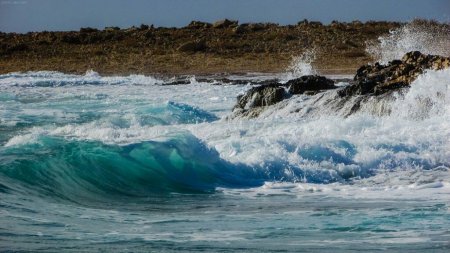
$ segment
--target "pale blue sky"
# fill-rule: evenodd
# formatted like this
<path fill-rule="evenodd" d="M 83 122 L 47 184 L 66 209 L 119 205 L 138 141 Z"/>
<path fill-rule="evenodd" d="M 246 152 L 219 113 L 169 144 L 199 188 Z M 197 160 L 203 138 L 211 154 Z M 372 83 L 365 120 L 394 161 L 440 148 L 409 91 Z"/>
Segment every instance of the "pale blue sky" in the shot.
<path fill-rule="evenodd" d="M 228 18 L 238 20 L 242 23 L 247 22 L 272 22 L 282 24 L 294 24 L 303 19 L 315 20 L 328 23 L 334 20 L 345 21 L 360 20 L 364 21 L 373 20 L 407 21 L 416 18 L 435 19 L 442 22 L 450 22 L 450 0 L 146 0 L 20 0 L 0 0 L 0 31 L 7 32 L 21 32 L 51 30 L 77 30 L 81 27 L 91 27 L 102 28 L 106 26 L 118 26 L 123 28 L 142 24 L 152 24 L 156 26 L 177 27 L 184 26 L 192 20 L 198 20 L 211 22 L 219 19 Z"/>

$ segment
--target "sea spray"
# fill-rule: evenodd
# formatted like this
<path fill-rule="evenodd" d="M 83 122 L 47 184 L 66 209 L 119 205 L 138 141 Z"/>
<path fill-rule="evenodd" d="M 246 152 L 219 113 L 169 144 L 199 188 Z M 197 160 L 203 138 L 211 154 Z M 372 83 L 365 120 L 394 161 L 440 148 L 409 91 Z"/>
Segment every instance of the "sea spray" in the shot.
<path fill-rule="evenodd" d="M 372 41 L 367 43 L 366 51 L 374 60 L 385 64 L 392 60 L 399 59 L 408 52 L 413 51 L 419 51 L 425 54 L 439 55 L 446 56 L 450 56 L 450 25 L 446 24 L 441 24 L 431 21 L 419 20 L 415 20 L 391 31 L 388 35 L 379 37 L 377 41 Z"/>
<path fill-rule="evenodd" d="M 313 66 L 313 64 L 316 59 L 316 51 L 313 47 L 313 49 L 308 49 L 298 56 L 293 57 L 293 58 L 289 66 L 285 75 L 282 79 L 287 81 L 291 79 L 298 78 L 305 75 L 310 75 L 319 74 Z"/>
<path fill-rule="evenodd" d="M 238 94 L 250 88 L 246 85 L 213 85 L 196 80 L 186 85 L 138 85 L 141 81 L 134 77 L 116 77 L 109 81 L 106 77 L 34 72 L 0 76 L 0 248 L 10 251 L 109 251 L 113 248 L 117 251 L 192 251 L 225 252 L 298 251 L 300 246 L 307 251 L 325 251 L 338 245 L 333 251 L 378 251 L 381 245 L 388 251 L 421 252 L 425 251 L 448 252 L 448 241 L 450 186 L 450 127 L 448 123 L 448 71 L 430 71 L 417 79 L 406 96 L 384 102 L 393 112 L 376 117 L 367 109 L 347 117 L 334 110 L 335 90 L 311 96 L 297 95 L 270 107 L 259 118 L 227 120 Z M 403 110 L 419 106 L 423 97 L 432 110 Z M 350 108 L 352 100 L 343 105 Z"/>

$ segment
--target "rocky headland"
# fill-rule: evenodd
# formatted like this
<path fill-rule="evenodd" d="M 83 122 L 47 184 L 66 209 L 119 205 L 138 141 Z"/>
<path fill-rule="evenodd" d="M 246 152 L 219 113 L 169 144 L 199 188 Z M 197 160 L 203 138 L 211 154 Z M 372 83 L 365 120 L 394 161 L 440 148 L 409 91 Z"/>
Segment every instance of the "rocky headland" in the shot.
<path fill-rule="evenodd" d="M 389 22 L 335 22 L 325 25 L 319 22 L 301 21 L 294 25 L 282 26 L 270 23 L 252 23 L 240 24 L 236 21 L 224 20 L 213 23 L 194 21 L 182 28 L 169 28 L 144 25 L 123 29 L 116 27 L 107 27 L 101 30 L 92 28 L 82 28 L 78 31 L 56 32 L 30 32 L 25 34 L 9 33 L 0 33 L 0 73 L 47 70 L 81 74 L 91 69 L 103 75 L 152 74 L 195 74 L 265 72 L 270 73 L 285 71 L 294 57 L 301 55 L 306 50 L 314 49 L 317 56 L 313 66 L 322 73 L 353 73 L 360 66 L 374 60 L 365 51 L 367 42 L 376 41 L 378 37 L 388 34 L 390 30 L 400 27 L 403 23 Z"/>
<path fill-rule="evenodd" d="M 348 86 L 340 87 L 335 86 L 334 81 L 323 76 L 313 75 L 308 75 L 282 83 L 272 80 L 265 84 L 249 89 L 246 94 L 238 97 L 231 118 L 238 117 L 244 117 L 251 118 L 259 116 L 262 112 L 271 106 L 299 94 L 310 95 L 315 95 L 331 89 L 336 89 L 335 96 L 328 98 L 335 109 L 341 109 L 346 102 L 351 101 L 351 105 L 346 113 L 348 115 L 357 111 L 361 108 L 361 104 L 369 98 L 377 97 L 381 100 L 386 99 L 389 95 L 396 91 L 402 92 L 409 88 L 413 81 L 426 70 L 439 70 L 450 68 L 450 57 L 423 54 L 418 51 L 413 51 L 405 54 L 401 60 L 394 60 L 385 65 L 378 63 L 365 65 L 359 68 Z"/>

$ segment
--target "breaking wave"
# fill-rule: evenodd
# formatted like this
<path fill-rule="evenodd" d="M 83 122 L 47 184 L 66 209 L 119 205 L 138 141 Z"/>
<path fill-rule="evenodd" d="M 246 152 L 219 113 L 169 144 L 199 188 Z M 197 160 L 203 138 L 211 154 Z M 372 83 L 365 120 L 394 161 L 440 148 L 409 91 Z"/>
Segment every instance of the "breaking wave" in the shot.
<path fill-rule="evenodd" d="M 419 20 L 415 20 L 397 29 L 391 31 L 388 35 L 380 37 L 376 42 L 368 44 L 366 50 L 374 59 L 374 60 L 385 64 L 395 59 L 400 59 L 408 52 L 415 51 L 419 51 L 426 54 L 450 56 L 450 25 L 446 24 L 441 24 L 431 21 Z"/>

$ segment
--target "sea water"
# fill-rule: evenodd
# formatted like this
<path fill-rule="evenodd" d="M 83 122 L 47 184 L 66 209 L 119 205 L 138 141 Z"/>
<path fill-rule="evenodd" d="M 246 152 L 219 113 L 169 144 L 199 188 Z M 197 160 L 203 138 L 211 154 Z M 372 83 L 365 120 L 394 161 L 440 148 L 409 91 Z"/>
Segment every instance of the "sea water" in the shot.
<path fill-rule="evenodd" d="M 450 70 L 426 72 L 417 79 L 406 94 L 399 94 L 388 100 L 369 100 L 359 112 L 350 115 L 345 111 L 351 104 L 339 107 L 332 103 L 337 97 L 335 90 L 312 96 L 298 95 L 269 108 L 255 119 L 229 117 L 238 95 L 249 89 L 250 85 L 227 85 L 216 81 L 212 83 L 200 82 L 193 76 L 187 85 L 163 85 L 170 81 L 142 75 L 103 77 L 91 71 L 83 75 L 71 75 L 55 72 L 10 73 L 0 76 L 0 251 L 93 252 L 162 252 L 180 251 L 229 252 L 233 251 L 254 252 L 341 252 L 356 251 L 425 252 L 450 252 Z M 255 75 L 245 78 L 252 80 L 268 77 Z"/>

